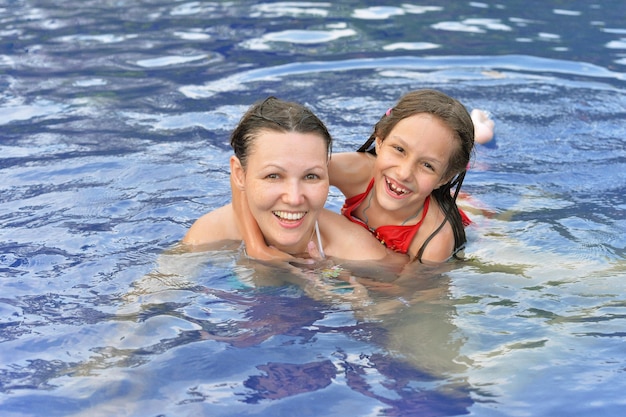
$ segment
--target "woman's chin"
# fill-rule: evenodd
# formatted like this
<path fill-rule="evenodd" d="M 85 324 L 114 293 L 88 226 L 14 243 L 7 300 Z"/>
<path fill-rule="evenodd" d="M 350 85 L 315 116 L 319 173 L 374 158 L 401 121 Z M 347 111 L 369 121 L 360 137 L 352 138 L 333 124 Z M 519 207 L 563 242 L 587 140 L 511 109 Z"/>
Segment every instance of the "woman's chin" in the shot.
<path fill-rule="evenodd" d="M 306 242 L 303 243 L 304 239 L 302 236 L 298 236 L 298 238 L 291 239 L 287 239 L 283 238 L 279 239 L 271 240 L 268 244 L 281 251 L 286 253 L 293 254 L 299 253 L 306 252 Z"/>

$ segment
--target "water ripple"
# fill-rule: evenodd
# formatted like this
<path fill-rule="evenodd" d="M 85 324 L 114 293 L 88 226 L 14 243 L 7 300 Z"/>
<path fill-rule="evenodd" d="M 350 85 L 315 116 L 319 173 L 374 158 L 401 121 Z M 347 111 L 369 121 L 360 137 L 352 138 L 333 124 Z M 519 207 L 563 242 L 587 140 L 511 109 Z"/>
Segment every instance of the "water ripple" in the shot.
<path fill-rule="evenodd" d="M 370 58 L 333 61 L 320 61 L 292 63 L 242 72 L 199 86 L 184 86 L 179 89 L 185 96 L 196 99 L 209 97 L 220 92 L 242 89 L 246 83 L 264 80 L 276 80 L 287 76 L 304 74 L 343 71 L 351 71 L 367 69 L 379 69 L 383 68 L 387 71 L 394 69 L 431 70 L 452 69 L 456 71 L 477 69 L 497 71 L 508 70 L 518 73 L 556 74 L 611 79 L 622 81 L 626 80 L 626 74 L 609 70 L 592 64 L 526 56 L 514 56 L 486 57 L 459 56 L 441 57 L 414 57 L 410 56 L 368 59 Z"/>

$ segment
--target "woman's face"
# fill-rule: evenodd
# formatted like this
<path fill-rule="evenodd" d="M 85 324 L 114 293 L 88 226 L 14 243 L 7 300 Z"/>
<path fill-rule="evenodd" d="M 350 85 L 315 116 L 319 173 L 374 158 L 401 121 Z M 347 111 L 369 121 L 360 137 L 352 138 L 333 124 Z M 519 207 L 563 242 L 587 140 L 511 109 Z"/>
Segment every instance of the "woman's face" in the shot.
<path fill-rule="evenodd" d="M 288 253 L 304 253 L 313 233 L 315 222 L 326 201 L 329 189 L 329 183 L 327 161 L 327 151 L 324 139 L 317 134 L 292 132 L 284 133 L 264 130 L 254 139 L 249 150 L 248 165 L 244 173 L 242 170 L 245 193 L 251 213 L 256 220 L 265 238 L 267 244 Z"/>

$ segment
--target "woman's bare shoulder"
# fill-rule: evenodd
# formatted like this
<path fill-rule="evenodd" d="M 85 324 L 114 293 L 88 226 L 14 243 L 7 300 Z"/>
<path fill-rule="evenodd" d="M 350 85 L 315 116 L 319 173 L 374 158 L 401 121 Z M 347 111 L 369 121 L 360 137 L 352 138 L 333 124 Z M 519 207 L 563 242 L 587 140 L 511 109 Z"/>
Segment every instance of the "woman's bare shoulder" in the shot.
<path fill-rule="evenodd" d="M 325 252 L 331 256 L 343 259 L 356 260 L 381 259 L 386 256 L 386 250 L 368 230 L 350 221 L 342 215 L 325 209 L 319 216 L 319 223 L 325 246 L 324 247 Z"/>
<path fill-rule="evenodd" d="M 182 241 L 183 243 L 193 245 L 201 245 L 223 240 L 240 240 L 241 236 L 236 226 L 234 219 L 234 215 L 231 204 L 229 204 L 205 214 L 196 220 L 187 232 Z"/>

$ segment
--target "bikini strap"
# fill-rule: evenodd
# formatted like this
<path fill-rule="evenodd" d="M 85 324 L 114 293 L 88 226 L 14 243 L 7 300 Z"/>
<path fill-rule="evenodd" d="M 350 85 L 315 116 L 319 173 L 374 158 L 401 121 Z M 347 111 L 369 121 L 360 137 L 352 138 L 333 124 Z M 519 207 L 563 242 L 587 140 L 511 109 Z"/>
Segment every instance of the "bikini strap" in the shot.
<path fill-rule="evenodd" d="M 318 247 L 319 252 L 322 258 L 325 258 L 325 254 L 323 248 L 320 234 L 318 222 L 316 219 L 315 226 L 315 231 L 317 239 Z"/>

